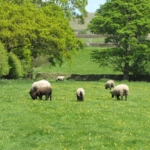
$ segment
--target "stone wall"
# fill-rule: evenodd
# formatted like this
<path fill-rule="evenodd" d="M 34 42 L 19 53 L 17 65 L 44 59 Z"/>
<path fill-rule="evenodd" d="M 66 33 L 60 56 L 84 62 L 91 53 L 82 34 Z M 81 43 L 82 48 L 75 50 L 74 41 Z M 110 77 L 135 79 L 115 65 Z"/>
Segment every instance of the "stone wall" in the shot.
<path fill-rule="evenodd" d="M 116 75 L 114 74 L 88 74 L 84 75 L 76 74 L 69 74 L 53 73 L 44 73 L 40 72 L 38 73 L 37 73 L 35 78 L 38 79 L 53 79 L 55 80 L 57 76 L 63 75 L 64 77 L 65 75 L 65 79 L 68 80 L 84 81 L 98 81 L 102 79 L 108 79 L 119 80 L 119 81 L 123 80 L 123 75 L 121 74 Z M 138 76 L 129 75 L 129 81 L 145 81 L 150 82 L 150 76 L 148 75 L 136 75 Z"/>

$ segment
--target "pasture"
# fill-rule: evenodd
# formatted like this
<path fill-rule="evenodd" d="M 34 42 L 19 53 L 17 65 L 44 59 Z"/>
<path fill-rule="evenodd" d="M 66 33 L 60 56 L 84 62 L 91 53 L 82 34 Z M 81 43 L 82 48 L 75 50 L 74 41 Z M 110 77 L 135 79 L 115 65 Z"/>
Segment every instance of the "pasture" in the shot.
<path fill-rule="evenodd" d="M 0 111 L 0 149 L 7 150 L 51 150 L 101 150 L 124 150 L 122 149 L 131 150 L 148 150 L 150 147 L 150 103 L 150 83 L 146 82 L 127 82 L 116 81 L 116 84 L 125 83 L 129 85 L 130 90 L 128 98 L 128 101 L 117 101 L 116 98 L 111 98 L 109 91 L 104 89 L 105 80 L 95 82 L 81 81 L 71 81 L 57 82 L 53 80 L 49 80 L 53 88 L 53 97 L 52 101 L 38 100 L 32 100 L 28 93 L 33 82 L 33 80 L 0 80 L 0 104 L 1 102 Z M 77 102 L 75 92 L 78 87 L 83 87 L 85 90 L 85 102 Z"/>
<path fill-rule="evenodd" d="M 104 41 L 104 38 L 80 38 L 82 42 L 87 43 L 87 42 L 92 43 L 92 42 L 95 43 L 104 43 L 105 39 Z"/>
<path fill-rule="evenodd" d="M 71 52 L 72 60 L 72 62 L 68 63 L 70 62 L 64 61 L 64 62 L 60 68 L 60 66 L 56 64 L 56 66 L 50 66 L 50 64 L 44 64 L 40 66 L 35 68 L 34 70 L 34 74 L 36 74 L 38 72 L 54 73 L 71 74 L 123 74 L 120 72 L 114 71 L 112 67 L 111 66 L 107 67 L 99 66 L 100 65 L 92 61 L 91 56 L 92 51 L 97 50 L 99 51 L 103 48 L 95 47 L 85 47 L 85 49 L 83 50 L 78 51 L 77 53 Z"/>

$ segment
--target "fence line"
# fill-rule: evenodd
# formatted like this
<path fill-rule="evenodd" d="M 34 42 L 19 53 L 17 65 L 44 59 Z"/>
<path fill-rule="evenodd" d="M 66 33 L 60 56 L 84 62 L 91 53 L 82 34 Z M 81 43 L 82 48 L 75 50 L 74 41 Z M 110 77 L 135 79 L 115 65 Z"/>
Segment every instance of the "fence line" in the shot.
<path fill-rule="evenodd" d="M 98 81 L 102 79 L 108 79 L 119 80 L 119 81 L 123 80 L 123 74 L 116 74 L 118 75 L 112 74 L 88 74 L 84 75 L 78 74 L 68 74 L 52 73 L 46 73 L 40 72 L 38 73 L 37 73 L 35 78 L 50 79 L 56 79 L 57 76 L 61 75 L 65 76 L 65 79 L 68 80 L 84 81 Z M 150 82 L 150 75 L 139 75 L 133 76 L 135 75 L 129 75 L 129 81 L 145 81 Z"/>

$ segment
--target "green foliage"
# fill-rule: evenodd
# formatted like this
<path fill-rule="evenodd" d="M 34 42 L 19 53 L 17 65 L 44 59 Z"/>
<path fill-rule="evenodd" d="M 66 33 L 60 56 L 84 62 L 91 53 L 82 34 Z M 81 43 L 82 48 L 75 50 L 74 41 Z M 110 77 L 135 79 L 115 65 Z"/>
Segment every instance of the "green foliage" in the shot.
<path fill-rule="evenodd" d="M 22 66 L 21 62 L 17 57 L 16 55 L 11 52 L 10 51 L 8 61 L 11 67 L 8 75 L 8 78 L 11 78 L 16 79 L 23 76 L 24 74 L 23 66 Z"/>
<path fill-rule="evenodd" d="M 83 48 L 83 43 L 78 39 L 76 37 L 73 31 L 69 25 L 69 21 L 62 10 L 62 8 L 55 4 L 47 5 L 39 8 L 38 6 L 32 3 L 28 2 L 24 3 L 20 5 L 14 3 L 4 2 L 1 1 L 0 4 L 0 36 L 1 34 L 0 40 L 4 43 L 6 48 L 8 52 L 13 52 L 20 59 L 22 63 L 24 68 L 28 68 L 30 65 L 32 57 L 35 58 L 41 55 L 46 55 L 49 59 L 50 63 L 54 65 L 57 63 L 62 64 L 64 59 L 70 62 L 71 58 L 70 51 L 75 51 Z M 27 71 L 29 69 L 24 69 Z"/>
<path fill-rule="evenodd" d="M 36 58 L 32 61 L 31 66 L 34 67 L 38 67 L 43 66 L 47 64 L 49 64 L 48 58 L 45 56 L 40 56 Z"/>
<path fill-rule="evenodd" d="M 32 55 L 30 49 L 26 48 L 28 47 L 23 47 L 21 48 L 14 48 L 12 51 L 17 57 L 18 55 L 19 61 L 20 59 L 24 72 L 25 70 L 24 75 L 27 75 L 28 71 L 30 70 L 32 65 L 31 66 L 32 59 Z"/>
<path fill-rule="evenodd" d="M 116 51 L 111 52 L 111 51 L 106 52 L 106 53 L 110 52 L 109 56 L 111 56 L 115 57 L 113 58 L 116 63 L 118 69 L 124 73 L 124 78 L 128 78 L 129 73 L 138 74 L 139 74 L 145 70 L 144 67 L 142 70 L 141 67 L 143 67 L 149 60 L 150 56 L 150 46 L 148 41 L 147 43 L 147 36 L 149 32 L 150 34 L 150 1 L 145 0 L 141 0 L 137 1 L 132 0 L 128 2 L 124 0 L 115 0 L 111 1 L 108 1 L 98 9 L 96 14 L 95 16 L 90 23 L 88 27 L 89 28 L 91 32 L 98 34 L 106 34 L 107 36 L 105 40 L 106 43 L 110 42 L 114 44 Z M 140 59 L 140 65 L 136 65 L 138 59 Z M 99 59 L 99 61 L 103 61 L 104 59 L 100 60 L 98 57 L 95 59 Z M 103 57 L 102 53 L 98 56 Z M 119 66 L 122 64 L 123 68 Z M 111 63 L 112 61 L 107 60 Z M 120 63 L 117 62 L 120 61 Z"/>
<path fill-rule="evenodd" d="M 79 0 L 81 1 L 77 0 L 44 0 L 46 1 L 42 0 L 0 0 L 5 2 L 14 3 L 20 5 L 22 5 L 28 2 L 30 2 L 37 5 L 38 7 L 42 7 L 54 4 L 56 4 L 62 8 L 63 12 L 64 12 L 66 17 L 70 19 L 73 18 L 78 18 L 79 20 L 79 22 L 84 23 L 84 20 L 87 15 L 87 12 L 85 8 L 88 3 L 88 1 L 86 0 Z"/>
<path fill-rule="evenodd" d="M 81 30 L 77 33 L 80 34 L 86 34 L 86 30 Z"/>
<path fill-rule="evenodd" d="M 9 70 L 8 58 L 8 54 L 5 48 L 4 49 L 4 45 L 0 42 L 0 77 L 8 74 Z"/>
<path fill-rule="evenodd" d="M 33 82 L 32 80 L 0 80 L 0 101 L 1 105 L 0 110 L 1 111 L 0 116 L 1 120 L 0 129 L 0 140 L 1 138 L 0 147 L 4 150 L 29 150 L 33 149 L 40 150 L 83 150 L 81 149 L 90 150 L 123 150 L 130 149 L 135 150 L 141 149 L 148 150 L 150 145 L 149 141 L 150 111 L 149 113 L 150 95 L 149 91 L 150 87 L 150 84 L 146 82 L 125 82 L 129 85 L 130 91 L 128 101 L 118 101 L 114 98 L 112 100 L 109 90 L 104 89 L 104 82 L 68 82 L 70 81 L 60 82 L 50 81 L 54 90 L 52 101 L 38 100 L 33 101 L 28 93 Z M 76 99 L 75 92 L 78 87 L 84 87 L 85 91 L 85 102 L 77 102 Z M 123 83 L 115 81 L 117 84 Z"/>

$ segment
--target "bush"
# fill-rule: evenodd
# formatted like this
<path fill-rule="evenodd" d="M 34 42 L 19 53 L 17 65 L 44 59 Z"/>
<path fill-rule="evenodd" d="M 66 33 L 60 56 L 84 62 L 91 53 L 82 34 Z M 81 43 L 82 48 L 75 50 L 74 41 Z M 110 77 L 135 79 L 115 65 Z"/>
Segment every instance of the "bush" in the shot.
<path fill-rule="evenodd" d="M 8 74 L 9 72 L 8 56 L 7 52 L 2 43 L 0 43 L 0 76 L 3 76 Z"/>
<path fill-rule="evenodd" d="M 21 62 L 14 53 L 10 52 L 9 55 L 8 61 L 10 66 L 10 72 L 9 70 L 8 78 L 15 79 L 16 79 L 23 76 L 24 74 L 24 72 Z"/>
<path fill-rule="evenodd" d="M 43 65 L 49 63 L 48 58 L 45 56 L 40 56 L 36 58 L 32 61 L 31 66 L 34 67 L 38 67 Z"/>
<path fill-rule="evenodd" d="M 82 30 L 77 33 L 79 34 L 86 34 L 86 30 Z"/>

